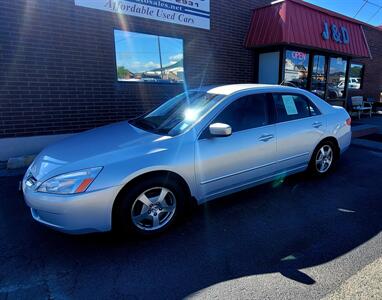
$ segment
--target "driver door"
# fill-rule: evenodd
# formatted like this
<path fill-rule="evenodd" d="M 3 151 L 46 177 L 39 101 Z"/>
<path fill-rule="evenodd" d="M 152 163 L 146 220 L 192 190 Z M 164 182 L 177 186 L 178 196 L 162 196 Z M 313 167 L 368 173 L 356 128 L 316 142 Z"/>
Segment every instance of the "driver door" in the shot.
<path fill-rule="evenodd" d="M 232 126 L 232 135 L 224 137 L 214 137 L 210 135 L 208 126 L 201 134 L 195 145 L 197 182 L 199 183 L 203 199 L 214 198 L 226 193 L 232 192 L 237 189 L 243 188 L 263 179 L 270 177 L 275 174 L 277 164 L 276 141 L 276 131 L 272 114 L 270 114 L 271 100 L 271 96 L 267 94 L 251 94 L 235 100 L 226 107 L 210 124 L 215 123 L 223 123 Z"/>

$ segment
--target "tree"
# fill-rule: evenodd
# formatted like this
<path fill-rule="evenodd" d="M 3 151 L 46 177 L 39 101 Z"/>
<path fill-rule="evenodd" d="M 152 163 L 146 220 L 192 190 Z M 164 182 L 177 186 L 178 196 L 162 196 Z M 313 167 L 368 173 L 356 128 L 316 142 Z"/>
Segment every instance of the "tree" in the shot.
<path fill-rule="evenodd" d="M 360 66 L 352 66 L 350 70 L 350 77 L 354 77 L 357 78 L 361 77 L 361 75 L 362 67 Z"/>
<path fill-rule="evenodd" d="M 118 66 L 117 70 L 118 78 L 121 79 L 128 79 L 132 77 L 133 77 L 131 72 L 123 66 Z"/>

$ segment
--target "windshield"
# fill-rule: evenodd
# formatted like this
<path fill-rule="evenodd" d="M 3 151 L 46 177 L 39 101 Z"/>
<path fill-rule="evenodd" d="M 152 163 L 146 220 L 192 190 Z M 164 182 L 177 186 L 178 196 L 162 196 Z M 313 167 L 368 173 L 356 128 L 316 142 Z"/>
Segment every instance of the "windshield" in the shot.
<path fill-rule="evenodd" d="M 131 124 L 142 129 L 155 133 L 175 136 L 182 133 L 195 124 L 220 100 L 223 98 L 223 95 L 219 95 L 196 91 L 183 93 L 169 100 L 154 110 L 141 117 L 130 121 Z"/>

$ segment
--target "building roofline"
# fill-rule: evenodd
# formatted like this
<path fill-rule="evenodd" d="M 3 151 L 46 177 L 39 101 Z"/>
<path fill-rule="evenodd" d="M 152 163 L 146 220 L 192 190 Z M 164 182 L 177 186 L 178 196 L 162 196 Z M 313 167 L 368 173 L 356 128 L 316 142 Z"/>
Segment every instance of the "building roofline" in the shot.
<path fill-rule="evenodd" d="M 356 23 L 360 25 L 366 26 L 377 30 L 382 31 L 382 25 L 378 26 L 375 26 L 365 22 L 352 18 L 325 8 L 312 4 L 302 0 L 276 0 L 267 5 L 252 9 L 255 10 L 265 8 L 271 6 L 280 4 L 286 2 L 293 2 L 297 4 L 299 4 L 314 10 L 319 11 L 333 17 L 339 18 L 345 20 L 349 22 Z"/>

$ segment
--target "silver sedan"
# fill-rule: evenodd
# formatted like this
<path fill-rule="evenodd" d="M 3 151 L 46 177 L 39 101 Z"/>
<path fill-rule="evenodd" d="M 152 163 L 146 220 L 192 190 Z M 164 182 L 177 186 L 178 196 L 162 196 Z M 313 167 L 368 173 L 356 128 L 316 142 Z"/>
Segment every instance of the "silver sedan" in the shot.
<path fill-rule="evenodd" d="M 152 234 L 164 230 L 177 220 L 192 202 L 201 203 L 295 173 L 307 170 L 317 176 L 325 175 L 333 169 L 343 151 L 349 147 L 351 140 L 351 119 L 343 108 L 332 106 L 309 92 L 291 87 L 247 84 L 200 88 L 188 91 L 169 100 L 155 109 L 138 118 L 90 130 L 70 137 L 48 147 L 39 154 L 27 171 L 23 180 L 23 192 L 34 219 L 57 230 L 73 233 L 82 233 L 117 229 L 124 233 Z"/>

